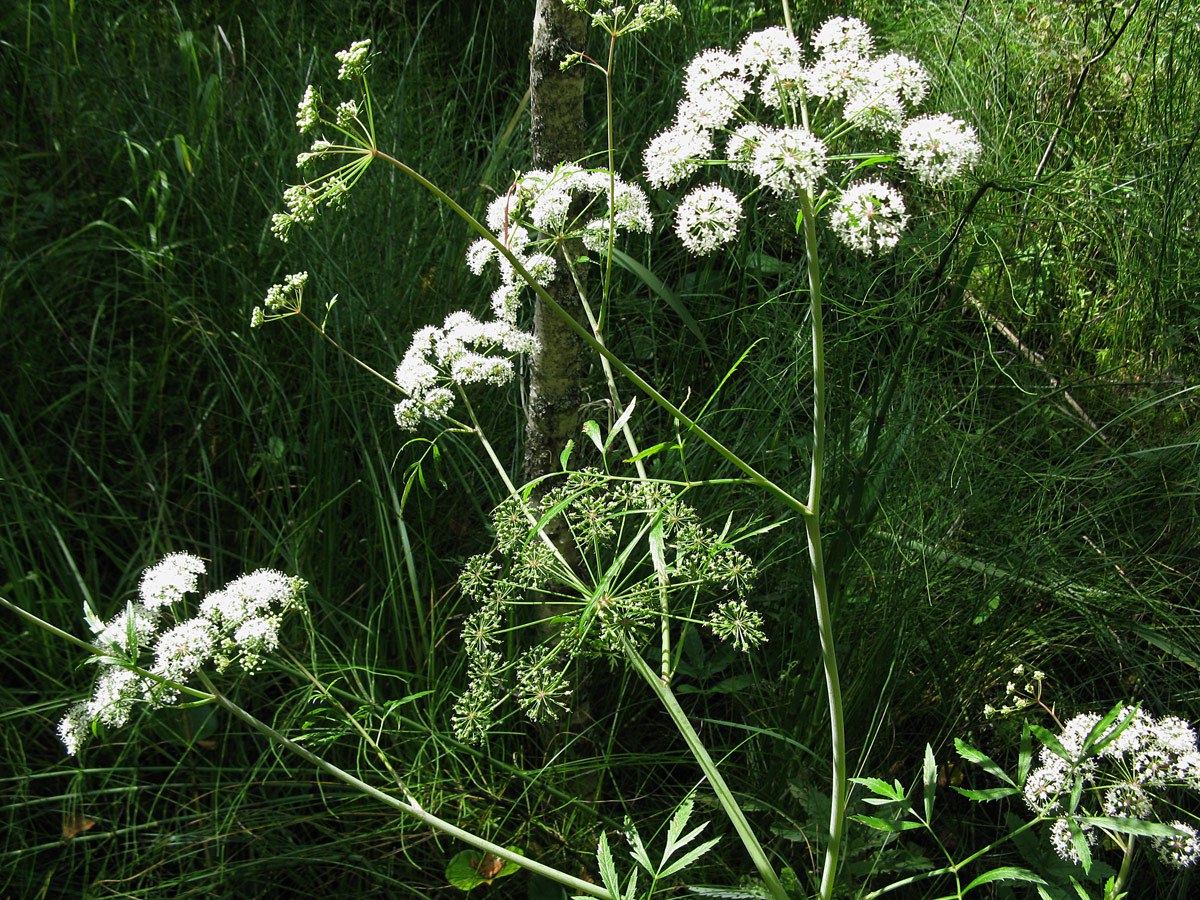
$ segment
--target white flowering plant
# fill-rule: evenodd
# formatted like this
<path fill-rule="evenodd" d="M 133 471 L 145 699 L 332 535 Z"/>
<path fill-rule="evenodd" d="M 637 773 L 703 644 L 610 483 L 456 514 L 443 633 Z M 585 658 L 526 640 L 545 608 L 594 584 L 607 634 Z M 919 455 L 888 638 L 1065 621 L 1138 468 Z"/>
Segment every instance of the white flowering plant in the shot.
<path fill-rule="evenodd" d="M 961 739 L 954 740 L 959 758 L 1001 782 L 1001 787 L 973 789 L 949 782 L 956 793 L 976 803 L 1019 797 L 1035 816 L 987 846 L 968 853 L 953 853 L 937 837 L 934 816 L 937 788 L 948 783 L 928 744 L 916 803 L 902 784 L 875 778 L 854 778 L 853 782 L 866 788 L 872 813 L 853 816 L 856 821 L 894 839 L 911 830 L 926 830 L 946 857 L 947 866 L 924 865 L 926 870 L 864 895 L 874 899 L 899 888 L 937 878 L 953 878 L 956 898 L 986 884 L 1005 882 L 1034 885 L 1042 897 L 1058 896 L 1050 871 L 1041 861 L 1040 871 L 1013 865 L 985 866 L 998 849 L 1012 841 L 1035 866 L 1040 862 L 1024 845 L 1029 832 L 1043 832 L 1055 855 L 1071 868 L 1059 879 L 1072 896 L 1089 897 L 1088 884 L 1099 885 L 1103 900 L 1132 896 L 1134 861 L 1138 847 L 1148 844 L 1159 861 L 1173 870 L 1191 867 L 1200 859 L 1197 818 L 1184 812 L 1185 795 L 1200 793 L 1200 750 L 1192 724 L 1173 716 L 1155 718 L 1139 707 L 1118 703 L 1105 714 L 1080 713 L 1053 730 L 1023 720 L 1017 769 L 1013 776 L 992 758 Z M 1031 703 L 1014 702 L 1003 714 L 1012 716 L 1036 705 L 1054 715 L 1040 700 L 1041 672 L 1035 672 L 1027 687 L 1040 696 Z M 1097 865 L 1094 854 L 1103 847 L 1120 854 L 1119 869 Z"/>
<path fill-rule="evenodd" d="M 212 696 L 189 685 L 208 670 L 220 675 L 230 671 L 257 672 L 266 656 L 278 649 L 283 621 L 290 612 L 304 612 L 305 581 L 271 569 L 259 569 L 205 595 L 193 616 L 185 616 L 186 596 L 195 592 L 207 568 L 204 560 L 190 553 L 171 553 L 143 572 L 136 599 L 130 600 L 120 612 L 104 621 L 85 605 L 84 612 L 93 635 L 89 662 L 98 667 L 90 699 L 73 705 L 59 723 L 58 732 L 69 754 L 76 755 L 99 725 L 113 730 L 126 724 L 139 703 L 157 709 L 178 703 L 184 695 L 192 702 L 212 702 Z"/>
<path fill-rule="evenodd" d="M 921 64 L 897 54 L 876 55 L 870 33 L 858 19 L 833 18 L 813 35 L 810 59 L 789 28 L 766 28 L 747 37 L 738 51 L 705 50 L 688 67 L 674 124 L 646 146 L 644 177 L 652 188 L 670 190 L 703 169 L 723 165 L 750 186 L 701 185 L 678 202 L 674 231 L 691 254 L 709 255 L 729 246 L 741 230 L 747 203 L 780 204 L 799 211 L 807 262 L 813 354 L 813 440 L 807 497 L 802 498 L 765 475 L 630 368 L 605 342 L 618 239 L 652 231 L 651 203 L 644 189 L 618 175 L 611 111 L 613 62 L 617 38 L 678 15 L 674 3 L 569 2 L 610 38 L 604 64 L 581 53 L 567 54 L 562 65 L 588 64 L 604 76 L 607 95 L 607 166 L 587 169 L 577 161 L 518 174 L 489 206 L 483 223 L 411 167 L 376 148 L 371 127 L 343 148 L 314 147 L 310 154 L 350 153 L 350 164 L 304 186 L 302 198 L 322 197 L 328 183 L 341 203 L 341 186 L 377 159 L 409 176 L 464 220 L 479 237 L 467 250 L 466 265 L 477 276 L 494 266 L 500 281 L 491 293 L 490 318 L 463 310 L 415 333 L 389 385 L 401 395 L 392 412 L 401 430 L 467 433 L 478 439 L 508 495 L 494 516 L 497 550 L 469 560 L 459 581 L 465 596 L 477 605 L 463 626 L 470 684 L 456 705 L 451 726 L 461 739 L 481 740 L 509 697 L 531 720 L 544 721 L 564 714 L 572 702 L 566 663 L 578 652 L 614 654 L 634 670 L 661 702 L 705 774 L 769 896 L 782 900 L 788 893 L 740 806 L 671 690 L 676 632 L 701 625 L 746 652 L 768 637 L 748 592 L 754 564 L 723 535 L 712 536 L 694 522 L 673 532 L 667 522 L 697 520 L 670 487 L 650 477 L 645 462 L 667 444 L 641 449 L 632 424 L 636 404 L 621 397 L 623 380 L 673 417 L 681 431 L 710 447 L 742 475 L 738 480 L 764 491 L 801 522 L 813 565 L 812 588 L 830 711 L 832 802 L 819 895 L 831 899 L 838 871 L 848 792 L 841 694 L 825 578 L 820 523 L 825 431 L 821 269 L 816 217 L 828 209 L 828 222 L 845 243 L 869 255 L 896 246 L 909 216 L 899 190 L 883 178 L 858 178 L 867 168 L 890 176 L 903 169 L 934 186 L 968 170 L 981 151 L 973 128 L 957 119 L 916 116 L 930 80 Z M 481 382 L 500 387 L 516 380 L 520 359 L 538 351 L 538 336 L 528 329 L 527 297 L 558 318 L 599 358 L 615 420 L 605 441 L 589 433 L 603 457 L 619 438 L 629 451 L 630 474 L 570 472 L 564 449 L 558 485 L 515 486 L 477 418 L 467 389 Z M 512 652 L 512 611 L 543 606 L 550 637 Z M 252 324 L 303 312 L 295 276 L 270 291 Z M 357 108 L 338 106 L 332 124 L 307 91 L 296 120 L 303 131 L 320 125 L 345 131 Z M 573 317 L 547 289 L 563 267 L 576 287 L 582 318 Z M 289 211 L 275 224 L 278 236 L 310 219 L 288 191 Z M 601 272 L 598 303 L 581 268 L 590 264 Z M 659 635 L 657 666 L 646 662 L 650 634 Z M 367 82 L 359 71 L 367 116 L 371 120 Z"/>

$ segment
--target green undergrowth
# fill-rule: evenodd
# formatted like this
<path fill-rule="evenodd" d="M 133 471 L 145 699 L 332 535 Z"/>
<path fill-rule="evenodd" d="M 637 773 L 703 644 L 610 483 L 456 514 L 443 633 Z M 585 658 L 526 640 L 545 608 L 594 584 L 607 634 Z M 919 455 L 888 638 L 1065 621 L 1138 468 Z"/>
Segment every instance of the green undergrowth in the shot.
<path fill-rule="evenodd" d="M 532 3 L 72 3 L 52 1 L 9 8 L 2 15 L 3 100 L 0 419 L 0 593 L 81 637 L 85 600 L 108 616 L 133 594 L 141 569 L 169 550 L 188 550 L 210 559 L 210 587 L 269 564 L 309 581 L 311 620 L 288 633 L 287 655 L 233 692 L 243 706 L 376 784 L 389 777 L 298 665 L 319 674 L 440 815 L 578 873 L 594 872 L 595 836 L 627 815 L 656 826 L 701 778 L 647 696 L 601 667 L 583 673 L 593 717 L 568 737 L 504 733 L 484 752 L 451 740 L 450 707 L 464 680 L 455 576 L 461 560 L 492 545 L 486 515 L 503 493 L 468 442 L 443 441 L 414 478 L 417 451 L 390 425 L 391 396 L 326 343 L 296 327 L 250 332 L 249 311 L 283 274 L 308 269 L 315 303 L 337 294 L 327 327 L 362 360 L 389 374 L 413 330 L 458 307 L 485 309 L 486 293 L 460 262 L 470 235 L 410 184 L 373 170 L 345 211 L 284 247 L 271 238 L 268 223 L 301 145 L 291 125 L 305 84 L 330 78 L 331 51 L 367 35 L 380 53 L 372 73 L 382 146 L 478 210 L 527 162 L 526 79 Z M 1048 699 L 1064 714 L 1140 697 L 1156 712 L 1200 718 L 1200 632 L 1196 609 L 1198 260 L 1195 241 L 1200 34 L 1189 3 L 819 3 L 795 12 L 801 33 L 830 14 L 859 14 L 890 47 L 918 56 L 939 74 L 930 104 L 976 122 L 987 152 L 973 184 L 908 198 L 915 226 L 892 257 L 865 262 L 826 246 L 830 431 L 826 542 L 855 773 L 911 779 L 928 740 L 944 760 L 960 735 L 999 758 L 1016 756 L 1012 726 L 982 717 L 1019 662 L 1045 670 Z M 73 760 L 65 756 L 53 726 L 91 677 L 72 649 L 6 615 L 0 736 L 1 891 L 12 896 L 449 896 L 443 866 L 460 848 L 321 778 L 216 711 L 147 716 Z M 683 254 L 664 219 L 659 236 L 631 244 L 614 293 L 611 346 L 692 414 L 717 394 L 702 421 L 788 489 L 803 493 L 811 431 L 802 249 L 792 222 L 760 217 L 728 254 L 699 263 Z M 755 539 L 769 643 L 747 663 L 695 637 L 686 647 L 677 690 L 774 852 L 804 875 L 818 868 L 828 736 L 801 523 L 790 522 Z M 626 176 L 637 174 L 643 144 L 671 120 L 677 72 L 695 52 L 780 20 L 774 3 L 687 4 L 682 22 L 620 46 L 616 154 Z M 783 519 L 756 494 L 705 488 L 693 500 L 712 522 Z M 731 477 L 723 461 L 686 439 L 684 452 L 654 458 L 654 476 Z M 519 468 L 518 391 L 486 403 L 487 425 L 507 463 Z M 750 869 L 728 837 L 703 879 L 732 884 Z M 656 441 L 676 438 L 676 423 L 647 409 L 636 427 Z M 964 804 L 955 839 L 969 840 L 993 824 Z M 477 890 L 526 897 L 525 876 Z M 599 84 L 594 84 L 594 146 L 602 146 Z"/>

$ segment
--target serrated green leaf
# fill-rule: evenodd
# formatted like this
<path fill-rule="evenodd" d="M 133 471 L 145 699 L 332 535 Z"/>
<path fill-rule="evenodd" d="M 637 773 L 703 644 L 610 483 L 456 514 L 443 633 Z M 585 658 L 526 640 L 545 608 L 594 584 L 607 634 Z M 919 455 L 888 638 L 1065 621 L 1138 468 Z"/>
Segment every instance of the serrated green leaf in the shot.
<path fill-rule="evenodd" d="M 863 815 L 853 815 L 852 819 L 876 830 L 892 833 L 920 829 L 925 827 L 922 823 L 903 820 L 898 821 Z"/>
<path fill-rule="evenodd" d="M 662 870 L 658 874 L 658 878 L 664 878 L 684 869 L 709 850 L 719 842 L 719 838 L 713 838 L 697 846 Z"/>
<path fill-rule="evenodd" d="M 1018 756 L 1017 782 L 1018 786 L 1023 787 L 1030 771 L 1033 757 L 1032 736 L 1028 723 L 1023 723 Z"/>
<path fill-rule="evenodd" d="M 575 445 L 574 439 L 568 439 L 560 455 L 560 464 L 561 468 L 565 473 L 568 469 L 570 458 Z"/>
<path fill-rule="evenodd" d="M 1045 728 L 1035 724 L 1030 724 L 1029 727 L 1033 734 L 1057 756 L 1068 761 L 1073 761 L 1071 755 L 1063 746 L 1056 735 Z"/>
<path fill-rule="evenodd" d="M 988 756 L 960 739 L 956 738 L 954 743 L 957 751 L 965 760 L 982 768 L 990 774 L 1009 785 L 1015 784 L 1002 767 Z"/>
<path fill-rule="evenodd" d="M 623 461 L 630 464 L 646 459 L 660 452 L 665 449 L 673 449 L 680 446 L 673 442 L 662 442 L 642 450 L 634 456 Z"/>
<path fill-rule="evenodd" d="M 1047 885 L 1046 881 L 1031 871 L 1023 868 L 1011 866 L 1007 866 L 994 869 L 982 874 L 970 882 L 963 891 L 964 894 L 977 887 L 998 881 L 1015 881 L 1039 885 Z"/>
<path fill-rule="evenodd" d="M 904 800 L 905 796 L 902 790 L 898 791 L 892 785 L 881 779 L 873 777 L 860 778 L 856 777 L 850 779 L 852 783 L 860 784 L 876 795 L 887 798 L 891 800 Z"/>
<path fill-rule="evenodd" d="M 652 876 L 656 873 L 650 860 L 640 835 L 631 823 L 627 820 L 626 838 L 631 848 L 631 857 Z"/>
<path fill-rule="evenodd" d="M 1134 835 L 1156 837 L 1175 837 L 1184 835 L 1185 833 L 1167 824 L 1132 818 L 1104 817 L 1077 817 L 1074 821 L 1113 831 Z"/>
<path fill-rule="evenodd" d="M 966 789 L 955 786 L 951 788 L 962 796 L 973 801 L 980 801 L 984 802 L 1003 798 L 1022 793 L 1016 788 L 1011 788 L 1007 787 L 999 788 L 978 790 Z"/>
<path fill-rule="evenodd" d="M 670 855 L 692 814 L 694 806 L 694 793 L 689 793 L 679 804 L 668 823 L 666 846 L 663 858 L 664 862 Z M 657 530 L 661 540 L 661 530 L 657 528 L 651 531 L 652 536 Z M 686 841 L 679 844 L 681 847 Z"/>
<path fill-rule="evenodd" d="M 602 831 L 598 842 L 597 859 L 602 883 L 613 897 L 620 897 L 621 895 L 619 879 L 615 867 L 615 863 L 607 837 L 607 833 Z"/>

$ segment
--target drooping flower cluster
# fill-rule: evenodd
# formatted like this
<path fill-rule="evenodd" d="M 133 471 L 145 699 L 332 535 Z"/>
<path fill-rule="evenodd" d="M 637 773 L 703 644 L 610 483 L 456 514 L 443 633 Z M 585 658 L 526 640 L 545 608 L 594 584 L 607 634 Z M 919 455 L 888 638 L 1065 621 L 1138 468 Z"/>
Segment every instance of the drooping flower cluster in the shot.
<path fill-rule="evenodd" d="M 1105 828 L 1083 819 L 1099 816 L 1115 819 L 1157 820 L 1157 807 L 1167 804 L 1167 794 L 1179 790 L 1200 791 L 1200 750 L 1191 724 L 1174 716 L 1157 719 L 1138 708 L 1118 708 L 1102 719 L 1098 714 L 1079 714 L 1066 723 L 1060 734 L 1045 742 L 1038 755 L 1039 765 L 1029 773 L 1023 787 L 1025 802 L 1037 814 L 1054 818 L 1050 834 L 1052 846 L 1063 859 L 1078 863 Z M 1178 833 L 1154 838 L 1155 849 L 1163 862 L 1176 867 L 1188 867 L 1200 859 L 1200 843 L 1194 826 L 1178 821 L 1168 822 Z"/>
<path fill-rule="evenodd" d="M 557 261 L 541 248 L 571 238 L 578 238 L 592 252 L 606 252 L 612 234 L 624 231 L 644 233 L 651 229 L 651 217 L 645 192 L 609 172 L 564 165 L 552 171 L 534 170 L 517 177 L 509 189 L 489 205 L 485 221 L 494 239 L 479 238 L 466 250 L 467 267 L 478 276 L 493 263 L 500 274 L 500 283 L 491 296 L 493 319 L 483 323 L 465 311 L 451 313 L 440 328 L 428 327 L 416 332 L 396 373 L 396 383 L 408 397 L 393 407 L 397 424 L 404 430 L 415 430 L 423 420 L 444 419 L 454 407 L 454 388 L 482 381 L 499 386 L 511 381 L 516 371 L 510 357 L 535 351 L 536 340 L 518 327 L 521 298 L 528 285 L 523 275 L 497 244 L 506 248 L 537 285 L 547 285 L 557 271 Z"/>
<path fill-rule="evenodd" d="M 463 622 L 461 635 L 468 660 L 469 688 L 457 701 L 451 723 L 460 740 L 481 741 L 495 720 L 498 708 L 510 697 L 532 722 L 556 719 L 569 709 L 572 690 L 567 667 L 576 654 L 619 655 L 626 644 L 637 647 L 669 611 L 671 597 L 685 599 L 680 605 L 690 614 L 700 596 L 727 596 L 703 623 L 719 638 L 746 652 L 766 640 L 761 615 L 750 609 L 746 599 L 758 572 L 750 558 L 725 537 L 702 525 L 695 511 L 670 486 L 649 482 L 612 480 L 591 469 L 570 474 L 536 504 L 519 496 L 506 499 L 493 513 L 497 552 L 468 558 L 458 579 L 463 595 L 477 607 Z M 501 653 L 512 611 L 533 604 L 555 625 L 555 635 L 509 662 Z M 546 530 L 568 539 L 550 542 Z"/>
<path fill-rule="evenodd" d="M 324 135 L 316 137 L 310 149 L 297 155 L 297 169 L 307 172 L 317 161 L 341 159 L 332 169 L 288 187 L 282 194 L 287 210 L 272 216 L 272 231 L 281 241 L 288 242 L 294 227 L 311 225 L 322 208 L 337 209 L 344 207 L 350 190 L 366 170 L 374 158 L 375 138 L 368 94 L 365 90 L 361 104 L 355 98 L 333 106 L 331 116 L 324 115 L 327 108 L 318 89 L 310 84 L 306 88 L 297 109 L 296 124 L 300 133 L 306 135 L 325 126 L 332 139 Z M 341 65 L 338 77 L 342 80 L 363 80 L 370 61 L 370 40 L 360 40 L 335 55 Z"/>
<path fill-rule="evenodd" d="M 267 568 L 242 576 L 204 598 L 195 617 L 178 618 L 184 598 L 195 591 L 206 568 L 204 560 L 187 553 L 172 553 L 143 572 L 137 598 L 105 623 L 86 610 L 95 645 L 103 651 L 91 698 L 70 708 L 57 729 L 69 753 L 74 755 L 90 735 L 95 722 L 114 729 L 127 723 L 135 704 L 143 701 L 158 708 L 177 698 L 177 685 L 183 684 L 210 663 L 218 673 L 234 668 L 253 673 L 261 666 L 264 655 L 277 649 L 284 614 L 301 608 L 305 582 Z M 141 658 L 149 652 L 153 661 Z M 134 670 L 139 666 L 150 675 Z"/>
<path fill-rule="evenodd" d="M 807 61 L 800 42 L 784 28 L 772 27 L 748 35 L 736 54 L 720 49 L 704 50 L 689 64 L 683 78 L 684 95 L 677 107 L 674 123 L 648 143 L 643 156 L 646 181 L 656 188 L 669 188 L 682 182 L 706 166 L 725 166 L 751 177 L 756 188 L 788 202 L 807 196 L 818 210 L 830 205 L 833 229 L 849 247 L 870 254 L 895 247 L 909 217 L 898 189 L 875 179 L 853 181 L 861 160 L 869 158 L 874 166 L 896 162 L 923 183 L 942 186 L 974 165 L 981 149 L 973 127 L 947 115 L 911 116 L 929 93 L 930 76 L 921 64 L 896 52 L 876 56 L 870 30 L 858 19 L 835 17 L 820 27 L 811 37 L 812 53 Z M 675 228 L 686 248 L 697 255 L 708 254 L 734 240 L 736 229 L 726 229 L 717 236 L 707 219 L 695 217 L 695 191 L 679 203 Z M 713 184 L 696 190 L 711 193 Z"/>

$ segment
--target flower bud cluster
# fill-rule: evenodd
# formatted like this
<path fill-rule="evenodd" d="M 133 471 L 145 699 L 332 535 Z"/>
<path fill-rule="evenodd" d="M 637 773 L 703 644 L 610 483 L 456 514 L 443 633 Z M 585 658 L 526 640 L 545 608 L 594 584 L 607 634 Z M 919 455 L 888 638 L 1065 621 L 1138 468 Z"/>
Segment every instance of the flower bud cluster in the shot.
<path fill-rule="evenodd" d="M 337 164 L 327 172 L 287 188 L 283 195 L 287 211 L 272 216 L 272 233 L 286 244 L 294 227 L 312 225 L 322 208 L 337 210 L 344 207 L 350 190 L 367 169 L 375 155 L 375 144 L 369 109 L 369 96 L 364 92 L 363 102 L 352 99 L 337 104 L 328 119 L 319 89 L 308 84 L 297 108 L 296 123 L 299 132 L 306 135 L 325 126 L 339 138 L 331 140 L 323 136 L 317 137 L 309 149 L 297 155 L 297 169 L 307 170 L 316 162 L 340 157 L 347 160 Z M 342 80 L 364 79 L 369 62 L 370 40 L 362 40 L 335 54 L 341 65 L 338 78 Z"/>
<path fill-rule="evenodd" d="M 643 155 L 646 180 L 656 188 L 669 188 L 686 180 L 703 166 L 725 165 L 752 178 L 756 188 L 786 201 L 808 195 L 819 208 L 830 206 L 833 231 L 851 248 L 870 254 L 894 248 L 909 218 L 898 189 L 875 179 L 846 183 L 864 157 L 883 165 L 895 161 L 924 184 L 943 185 L 972 167 L 981 149 L 973 127 L 947 115 L 912 116 L 929 92 L 929 74 L 920 63 L 895 52 L 876 57 L 870 30 L 858 19 L 834 17 L 811 35 L 812 54 L 807 60 L 800 42 L 784 28 L 772 27 L 748 35 L 737 53 L 709 49 L 696 56 L 684 73 L 684 96 L 678 105 L 674 123 L 650 142 Z M 725 203 L 711 204 L 713 185 L 706 185 L 684 198 L 677 209 L 676 228 L 686 249 L 700 256 L 711 253 L 735 239 L 742 210 Z M 696 206 L 707 204 L 710 215 L 697 217 Z M 847 143 L 853 134 L 865 147 Z"/>
<path fill-rule="evenodd" d="M 1100 830 L 1082 819 L 1094 817 L 1156 821 L 1158 806 L 1175 808 L 1166 795 L 1175 790 L 1200 791 L 1200 752 L 1195 731 L 1189 723 L 1175 717 L 1156 718 L 1137 707 L 1103 719 L 1094 713 L 1079 714 L 1066 723 L 1054 742 L 1047 741 L 1038 753 L 1038 764 L 1027 776 L 1023 789 L 1025 801 L 1036 814 L 1056 819 L 1051 827 L 1051 843 L 1062 859 L 1079 864 L 1082 857 L 1080 843 L 1095 845 Z M 1162 861 L 1176 867 L 1188 867 L 1200 859 L 1200 845 L 1195 827 L 1179 821 L 1170 821 L 1177 834 L 1153 839 L 1155 848 Z"/>
<path fill-rule="evenodd" d="M 696 512 L 669 486 L 652 482 L 614 480 L 592 469 L 570 473 L 535 504 L 519 496 L 506 499 L 493 513 L 497 552 L 468 558 L 458 581 L 464 597 L 477 606 L 463 622 L 461 635 L 468 662 L 469 687 L 456 704 L 451 724 L 460 740 L 483 740 L 504 700 L 511 698 L 526 717 L 535 722 L 556 719 L 569 709 L 571 689 L 566 667 L 577 653 L 619 656 L 627 642 L 639 647 L 669 607 L 670 597 L 685 596 L 684 608 L 692 610 L 701 594 L 725 597 L 704 623 L 719 638 L 746 652 L 766 640 L 761 615 L 749 608 L 747 598 L 758 573 L 751 559 L 724 537 L 702 525 Z M 531 603 L 553 609 L 557 635 L 509 662 L 500 654 L 511 611 Z M 572 550 L 565 553 L 544 536 L 548 530 L 563 537 Z"/>
<path fill-rule="evenodd" d="M 240 577 L 202 599 L 197 616 L 184 619 L 173 618 L 187 594 L 194 593 L 206 568 L 204 560 L 189 553 L 172 553 L 144 571 L 136 600 L 106 623 L 88 614 L 96 645 L 107 654 L 99 659 L 98 671 L 91 698 L 70 708 L 57 729 L 69 754 L 74 755 L 91 734 L 96 722 L 115 729 L 127 723 L 135 704 L 144 701 L 157 708 L 174 701 L 180 686 L 210 663 L 219 674 L 231 668 L 252 672 L 261 667 L 264 655 L 278 648 L 279 632 L 285 613 L 301 609 L 305 582 L 270 569 L 261 569 Z M 154 658 L 140 671 L 136 671 L 147 651 Z"/>

